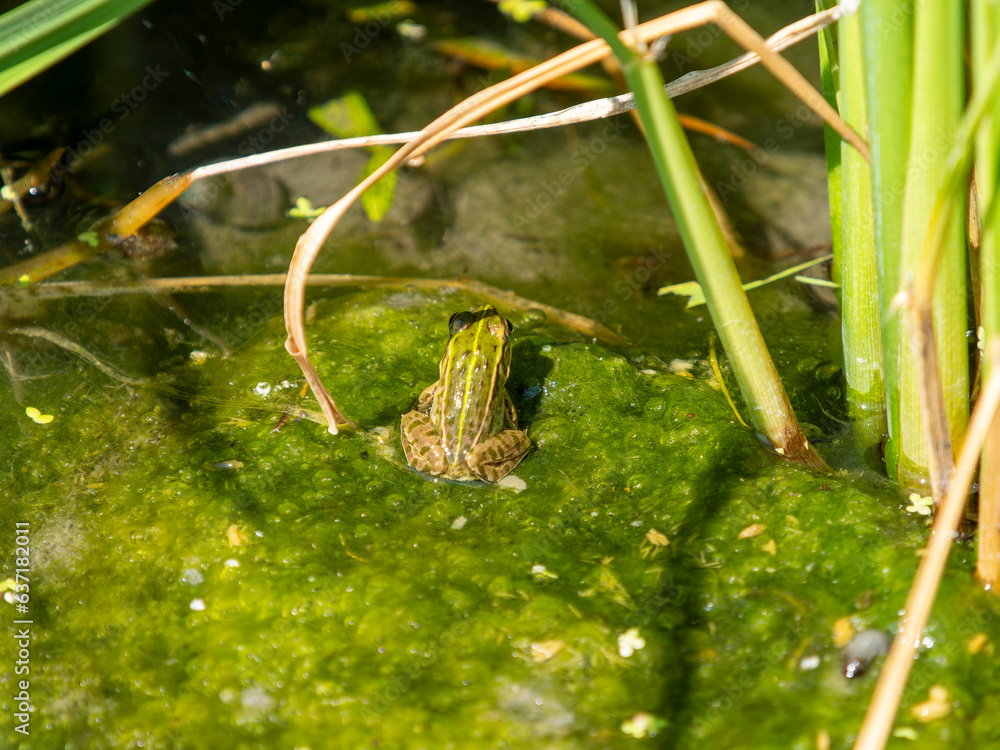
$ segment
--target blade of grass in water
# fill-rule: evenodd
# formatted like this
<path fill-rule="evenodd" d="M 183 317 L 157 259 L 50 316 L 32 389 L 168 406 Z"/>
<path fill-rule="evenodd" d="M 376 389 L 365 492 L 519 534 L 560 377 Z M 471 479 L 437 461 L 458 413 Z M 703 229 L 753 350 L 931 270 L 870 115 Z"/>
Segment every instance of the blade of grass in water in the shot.
<path fill-rule="evenodd" d="M 31 0 L 0 16 L 0 96 L 41 72 L 111 28 L 136 10 L 148 4 L 151 0 Z"/>
<path fill-rule="evenodd" d="M 866 453 L 882 443 L 886 430 L 884 382 L 882 360 L 881 315 L 874 230 L 871 167 L 855 149 L 841 142 L 841 193 L 840 197 L 841 247 L 837 265 L 840 269 L 842 330 L 844 352 L 844 371 L 847 388 L 847 402 L 859 448 Z M 868 128 L 860 33 L 860 20 L 855 13 L 841 19 L 838 24 L 839 78 L 840 114 L 849 124 L 864 135 Z"/>
<path fill-rule="evenodd" d="M 895 475 L 899 452 L 899 353 L 900 347 L 899 316 L 889 310 L 893 297 L 900 288 L 901 238 L 903 219 L 903 197 L 908 162 L 912 79 L 913 35 L 912 2 L 896 0 L 867 0 L 861 4 L 862 41 L 872 157 L 875 233 L 878 256 L 888 439 L 886 443 L 885 460 L 889 475 Z"/>
<path fill-rule="evenodd" d="M 915 8 L 914 78 L 910 146 L 910 167 L 906 182 L 903 221 L 901 282 L 908 286 L 918 267 L 938 191 L 948 176 L 948 155 L 963 110 L 963 4 L 941 3 L 922 3 Z M 933 300 L 934 333 L 945 414 L 952 445 L 960 445 L 968 418 L 969 391 L 965 255 L 963 222 L 953 215 L 936 270 L 936 289 Z M 928 427 L 921 418 L 918 365 L 911 344 L 911 330 L 905 311 L 900 311 L 900 443 L 896 477 L 904 487 L 925 486 L 932 470 L 927 442 Z"/>
<path fill-rule="evenodd" d="M 630 87 L 634 92 L 652 155 L 697 279 L 705 292 L 708 307 L 749 409 L 754 426 L 786 457 L 817 466 L 824 466 L 802 434 L 741 284 L 721 230 L 700 187 L 698 168 L 671 102 L 663 93 L 664 82 L 655 61 L 645 59 L 622 42 L 610 20 L 590 2 L 576 1 L 565 5 L 609 44 L 621 63 Z"/>
<path fill-rule="evenodd" d="M 837 133 L 828 125 L 824 123 L 824 142 L 827 168 L 832 247 L 836 257 L 840 256 L 842 243 L 841 234 L 841 140 Z M 838 109 L 839 75 L 836 47 L 836 25 L 820 29 L 818 36 L 819 55 L 821 75 L 821 92 L 830 105 Z M 840 270 L 836 262 L 832 268 L 833 281 L 840 284 Z M 816 2 L 817 11 L 823 10 L 833 2 Z"/>

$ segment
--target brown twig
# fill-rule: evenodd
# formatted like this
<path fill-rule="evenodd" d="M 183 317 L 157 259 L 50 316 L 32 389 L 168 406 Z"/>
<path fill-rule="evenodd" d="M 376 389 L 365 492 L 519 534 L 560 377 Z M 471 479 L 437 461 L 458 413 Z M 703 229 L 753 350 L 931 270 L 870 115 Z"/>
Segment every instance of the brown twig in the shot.
<path fill-rule="evenodd" d="M 435 291 L 451 288 L 464 290 L 507 310 L 539 310 L 550 320 L 583 335 L 614 345 L 624 346 L 629 343 L 625 338 L 606 327 L 588 318 L 470 279 L 451 280 L 342 274 L 313 274 L 306 279 L 309 286 L 332 287 L 358 287 L 417 288 Z M 118 295 L 180 292 L 187 293 L 202 293 L 225 288 L 283 286 L 287 278 L 286 274 L 272 274 L 163 278 L 113 282 L 76 281 L 72 282 L 50 282 L 23 288 L 0 288 L 0 300 L 20 301 L 53 299 L 71 297 L 104 297 Z"/>
<path fill-rule="evenodd" d="M 900 625 L 881 673 L 864 721 L 854 746 L 854 750 L 881 750 L 889 736 L 907 678 L 914 662 L 915 653 L 931 610 L 953 540 L 957 537 L 970 487 L 984 440 L 1000 404 L 1000 338 L 990 343 L 991 374 L 977 401 L 957 464 L 954 469 L 948 490 L 937 512 L 931 534 L 906 601 Z"/>

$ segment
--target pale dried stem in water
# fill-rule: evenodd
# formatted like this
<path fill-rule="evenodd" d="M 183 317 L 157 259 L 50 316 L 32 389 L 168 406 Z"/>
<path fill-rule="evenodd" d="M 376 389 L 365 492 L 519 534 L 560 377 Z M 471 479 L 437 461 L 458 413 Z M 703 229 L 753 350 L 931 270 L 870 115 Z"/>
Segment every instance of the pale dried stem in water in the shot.
<path fill-rule="evenodd" d="M 936 515 L 929 542 L 925 550 L 905 605 L 904 614 L 880 676 L 863 724 L 853 750 L 881 750 L 888 739 L 909 672 L 913 665 L 916 651 L 931 610 L 953 540 L 957 537 L 970 487 L 979 459 L 984 440 L 1000 404 L 1000 338 L 990 342 L 989 353 L 992 372 L 976 403 L 957 464 L 953 467 L 951 483 Z"/>

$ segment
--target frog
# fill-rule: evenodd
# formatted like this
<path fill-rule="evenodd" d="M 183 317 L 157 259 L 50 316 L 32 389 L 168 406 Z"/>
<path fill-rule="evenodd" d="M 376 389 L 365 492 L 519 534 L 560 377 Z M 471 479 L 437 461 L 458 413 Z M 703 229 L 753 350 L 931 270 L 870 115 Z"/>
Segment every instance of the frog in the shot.
<path fill-rule="evenodd" d="M 512 471 L 532 447 L 527 432 L 519 429 L 517 413 L 506 387 L 511 365 L 511 336 L 514 326 L 491 305 L 483 305 L 473 310 L 456 312 L 448 319 L 449 339 L 439 366 L 439 379 L 421 393 L 414 409 L 401 417 L 401 441 L 408 465 L 417 471 L 433 477 L 461 481 L 499 482 Z"/>

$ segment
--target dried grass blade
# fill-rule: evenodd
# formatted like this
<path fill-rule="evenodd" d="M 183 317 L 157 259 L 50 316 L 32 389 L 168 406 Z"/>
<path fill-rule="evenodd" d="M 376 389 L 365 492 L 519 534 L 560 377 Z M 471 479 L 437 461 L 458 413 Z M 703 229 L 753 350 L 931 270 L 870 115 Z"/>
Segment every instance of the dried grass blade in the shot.
<path fill-rule="evenodd" d="M 977 400 L 961 452 L 946 495 L 938 510 L 929 540 L 909 593 L 900 625 L 881 673 L 863 724 L 855 743 L 854 750 L 881 750 L 888 739 L 908 675 L 913 664 L 916 649 L 929 616 L 951 546 L 958 533 L 971 483 L 979 460 L 981 448 L 1000 404 L 1000 338 L 990 341 L 989 356 L 994 366 L 985 387 Z"/>

